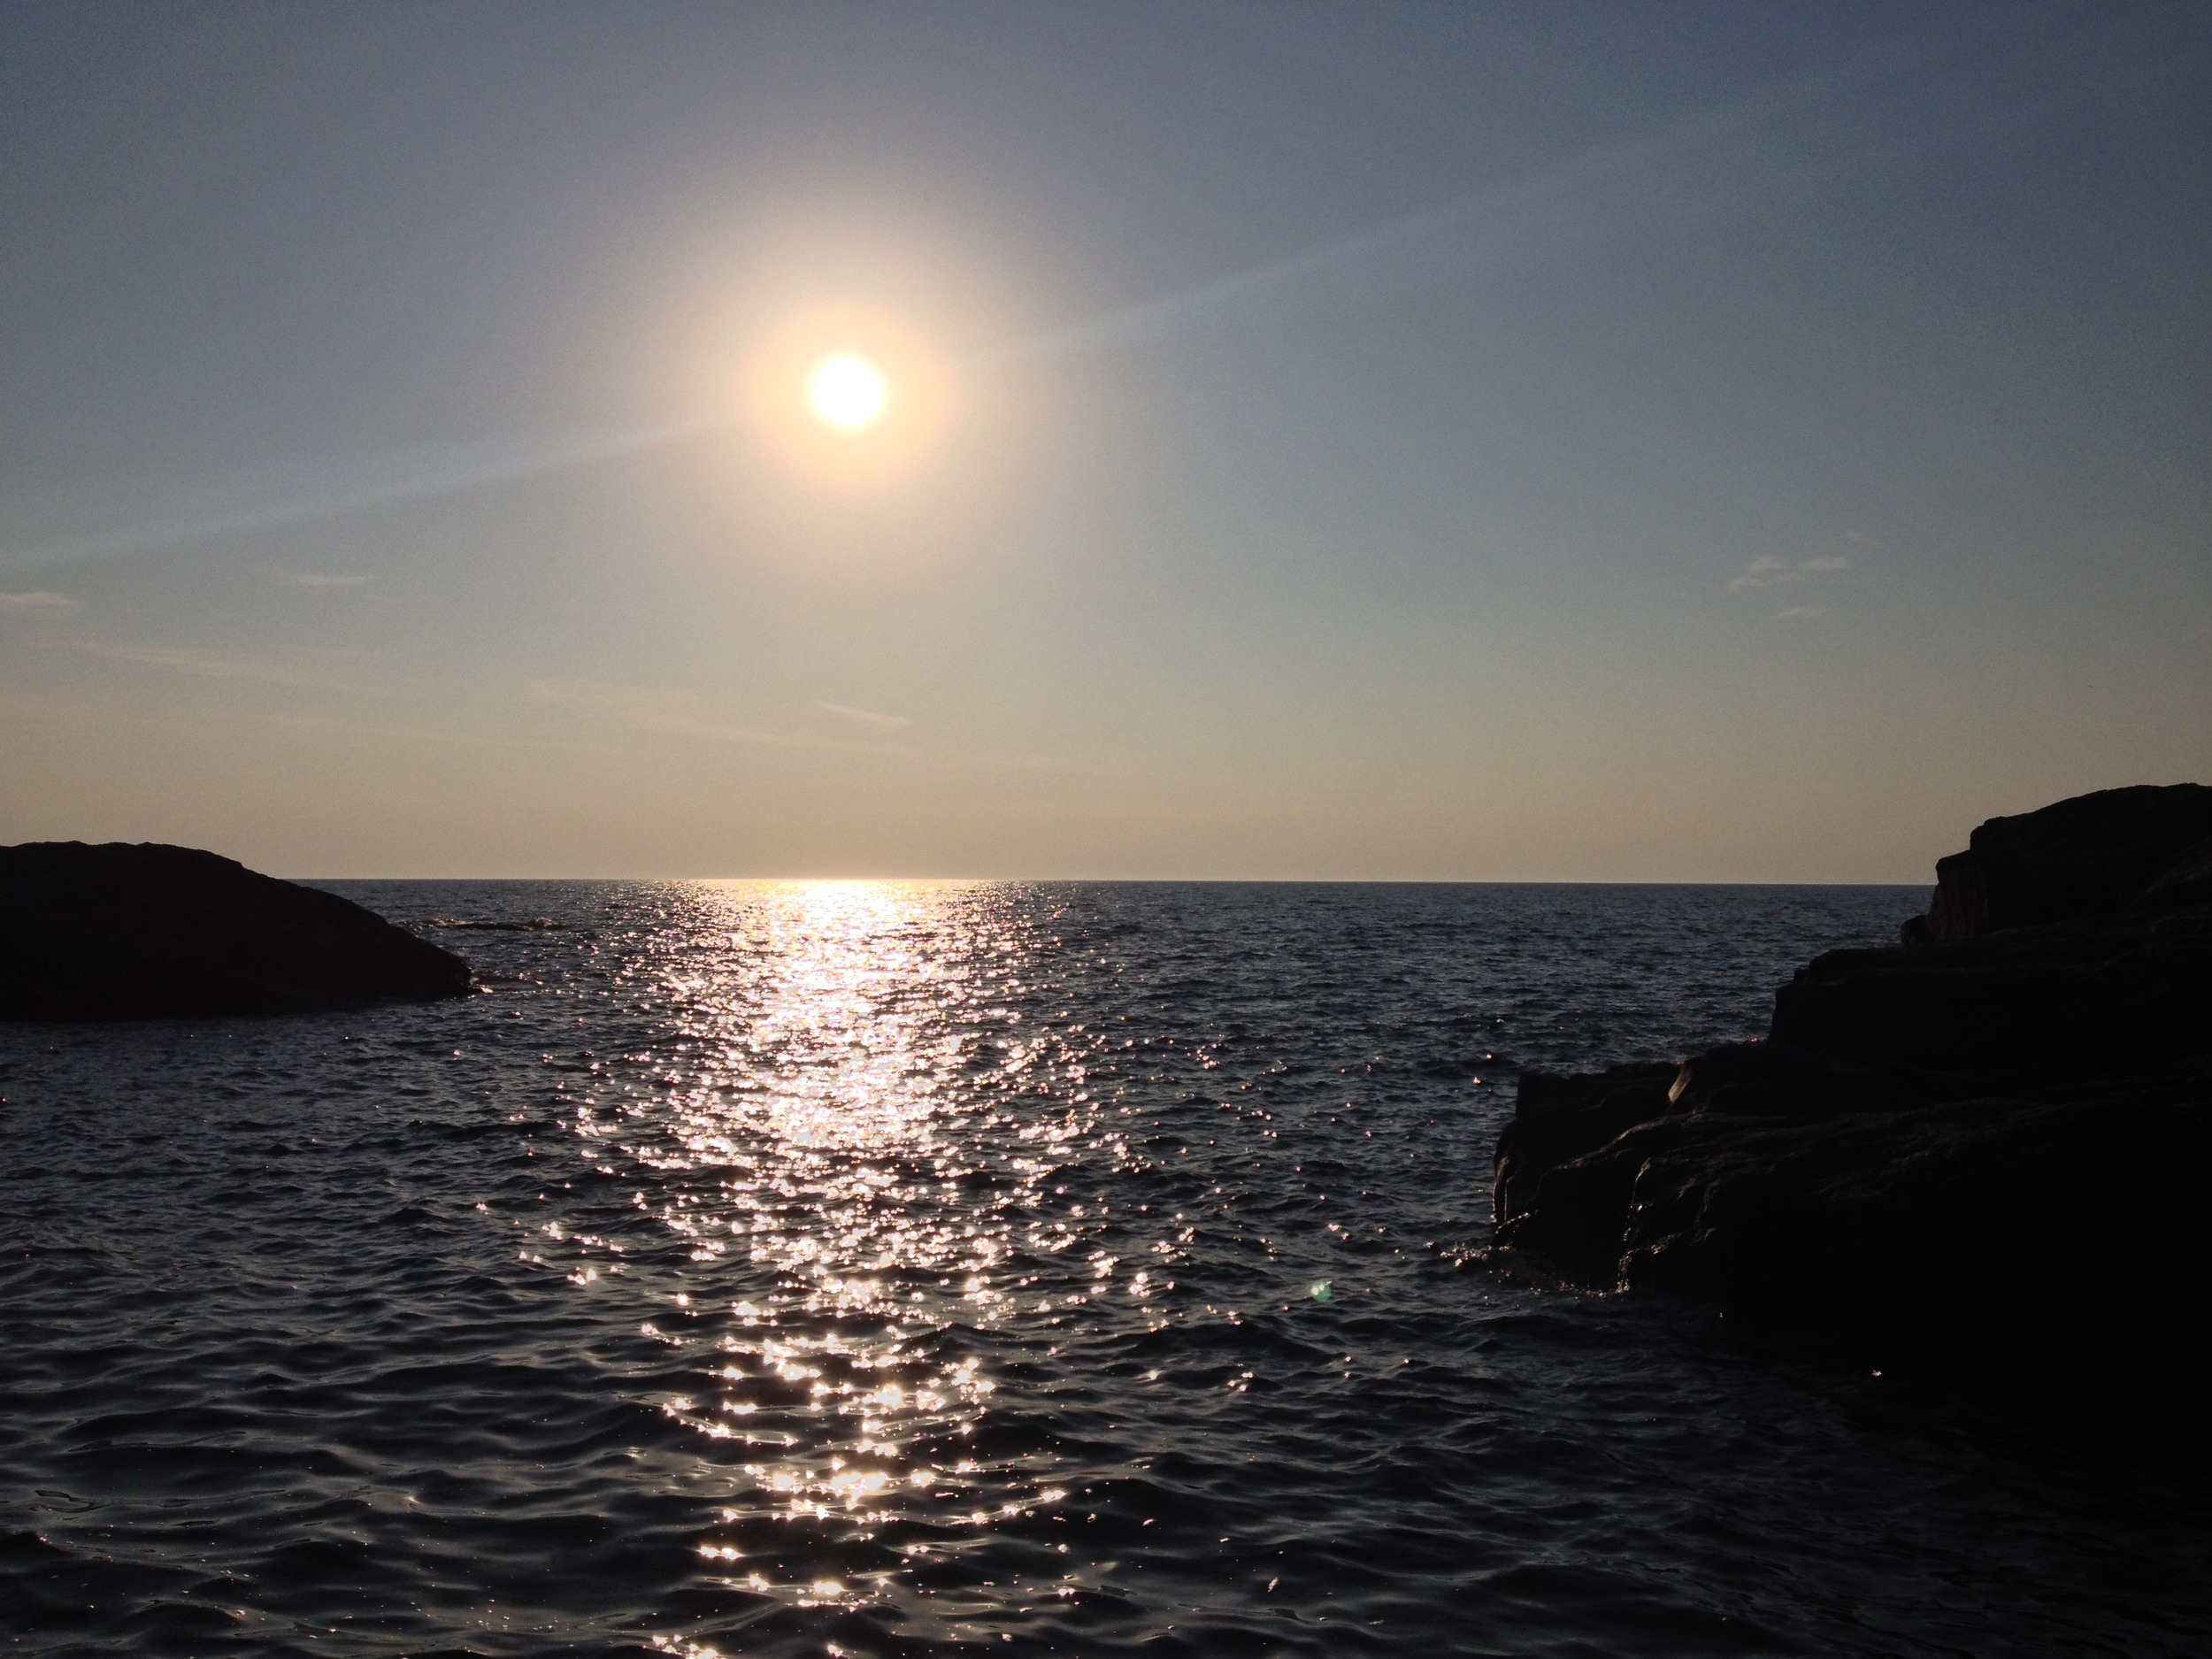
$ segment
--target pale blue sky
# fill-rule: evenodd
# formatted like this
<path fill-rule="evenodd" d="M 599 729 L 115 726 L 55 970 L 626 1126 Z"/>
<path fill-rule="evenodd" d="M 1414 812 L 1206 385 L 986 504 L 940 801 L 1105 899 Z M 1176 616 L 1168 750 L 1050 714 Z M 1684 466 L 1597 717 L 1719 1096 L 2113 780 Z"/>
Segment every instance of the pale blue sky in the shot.
<path fill-rule="evenodd" d="M 188 841 L 289 874 L 837 874 L 1916 880 L 1980 818 L 2105 785 L 2205 778 L 2211 752 L 2212 24 L 2201 7 L 1656 6 L 51 6 L 2 3 L 0 27 L 0 836 Z M 949 367 L 960 416 L 904 480 L 864 494 L 825 494 L 739 420 L 739 387 L 762 334 L 826 301 L 895 314 Z"/>

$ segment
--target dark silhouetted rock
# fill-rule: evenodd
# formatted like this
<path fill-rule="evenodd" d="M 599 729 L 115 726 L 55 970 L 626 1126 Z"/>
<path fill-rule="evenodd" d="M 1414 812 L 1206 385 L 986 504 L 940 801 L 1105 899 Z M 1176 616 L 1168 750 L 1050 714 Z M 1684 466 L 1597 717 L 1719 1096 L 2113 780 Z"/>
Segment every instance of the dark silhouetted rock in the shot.
<path fill-rule="evenodd" d="M 54 842 L 0 849 L 0 1018 L 96 1019 L 297 1012 L 351 1008 L 388 1001 L 430 1001 L 469 995 L 467 963 L 339 896 L 258 874 L 213 853 L 157 844 Z"/>
<path fill-rule="evenodd" d="M 2066 1386 L 2170 1381 L 2212 1307 L 2200 1261 L 2212 1205 L 2204 1171 L 2212 1167 L 2212 788 L 2112 790 L 1981 826 L 1969 852 L 1945 859 L 1935 903 L 1900 947 L 1824 954 L 1779 990 L 1768 1041 L 1717 1048 L 1677 1064 L 1626 1066 L 1571 1079 L 1529 1073 L 1497 1150 L 1494 1206 L 1499 1244 L 1540 1251 L 1576 1281 L 1605 1288 L 1664 1288 L 1717 1300 L 1765 1326 L 1791 1328 L 1865 1353 L 1997 1369 Z"/>
<path fill-rule="evenodd" d="M 1770 1042 L 1839 1060 L 1958 1074 L 1982 1087 L 2029 1087 L 2039 1079 L 2114 1075 L 2204 1053 L 2212 1006 L 2212 910 L 2200 906 L 2154 914 L 2124 913 L 1901 949 L 1835 951 L 1816 958 L 1777 993 Z"/>
<path fill-rule="evenodd" d="M 2001 930 L 2076 920 L 2134 908 L 2172 908 L 2203 898 L 2202 885 L 2212 873 L 2212 787 L 2179 785 L 2132 787 L 2081 795 L 2028 814 L 1991 819 L 1972 832 L 1968 850 L 1939 860 L 1937 887 L 1929 912 L 1903 925 L 1908 944 L 1974 938 Z"/>

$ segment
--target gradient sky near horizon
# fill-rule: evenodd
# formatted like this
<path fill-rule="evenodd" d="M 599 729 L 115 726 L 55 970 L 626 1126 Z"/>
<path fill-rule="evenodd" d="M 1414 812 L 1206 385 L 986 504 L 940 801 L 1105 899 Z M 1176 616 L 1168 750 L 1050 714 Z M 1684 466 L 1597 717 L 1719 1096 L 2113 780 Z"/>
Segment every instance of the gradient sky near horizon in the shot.
<path fill-rule="evenodd" d="M 0 3 L 0 838 L 176 841 L 288 875 L 835 875 L 1922 881 L 1978 820 L 2093 788 L 2212 774 L 2212 11 L 2187 5 L 1694 4 L 48 5 Z M 826 311 L 886 320 L 942 381 L 938 426 L 864 488 L 832 487 L 744 411 L 766 343 Z"/>

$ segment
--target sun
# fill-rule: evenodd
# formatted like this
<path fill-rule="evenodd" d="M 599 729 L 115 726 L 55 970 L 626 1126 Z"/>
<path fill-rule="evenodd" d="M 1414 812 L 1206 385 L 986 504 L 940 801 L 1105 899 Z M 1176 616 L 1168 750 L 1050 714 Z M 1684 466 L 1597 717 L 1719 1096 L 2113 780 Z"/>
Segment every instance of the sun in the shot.
<path fill-rule="evenodd" d="M 829 357 L 817 365 L 807 380 L 807 402 L 817 416 L 834 427 L 849 432 L 858 432 L 875 423 L 883 414 L 888 403 L 888 388 L 883 374 L 864 357 L 848 353 Z"/>
<path fill-rule="evenodd" d="M 765 326 L 742 348 L 738 388 L 749 428 L 767 458 L 810 488 L 866 493 L 902 486 L 927 473 L 944 453 L 962 403 L 956 365 L 927 335 L 897 314 L 875 306 L 825 302 L 804 305 Z"/>

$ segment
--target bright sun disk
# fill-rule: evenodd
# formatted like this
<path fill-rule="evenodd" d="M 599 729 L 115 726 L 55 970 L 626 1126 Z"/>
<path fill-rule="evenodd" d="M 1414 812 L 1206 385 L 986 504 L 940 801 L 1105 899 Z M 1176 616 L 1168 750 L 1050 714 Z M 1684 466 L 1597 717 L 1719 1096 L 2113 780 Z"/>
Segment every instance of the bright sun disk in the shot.
<path fill-rule="evenodd" d="M 841 355 L 826 358 L 815 368 L 808 381 L 808 401 L 815 412 L 832 426 L 855 432 L 872 423 L 882 414 L 887 400 L 887 388 L 882 375 L 869 362 L 854 355 Z"/>

